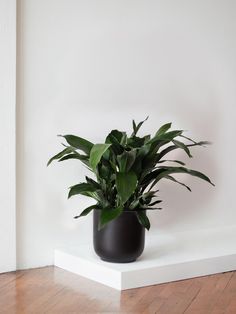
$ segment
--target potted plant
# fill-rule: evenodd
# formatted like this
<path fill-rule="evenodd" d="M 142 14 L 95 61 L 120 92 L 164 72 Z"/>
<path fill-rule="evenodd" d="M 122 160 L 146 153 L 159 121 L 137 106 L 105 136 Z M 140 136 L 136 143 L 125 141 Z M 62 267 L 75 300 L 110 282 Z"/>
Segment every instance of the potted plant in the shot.
<path fill-rule="evenodd" d="M 95 252 L 104 260 L 110 262 L 133 262 L 143 253 L 145 238 L 145 228 L 149 231 L 150 223 L 147 214 L 149 210 L 161 209 L 160 205 L 161 201 L 157 194 L 157 186 L 162 179 L 166 179 L 182 185 L 190 191 L 189 187 L 176 179 L 173 175 L 179 173 L 189 174 L 204 180 L 213 185 L 209 178 L 199 171 L 188 169 L 182 161 L 165 159 L 169 152 L 178 149 L 182 150 L 191 158 L 190 148 L 194 146 L 203 146 L 210 143 L 205 141 L 197 142 L 183 135 L 183 130 L 170 130 L 171 122 L 160 127 L 152 138 L 150 134 L 142 137 L 136 136 L 139 130 L 145 120 L 137 124 L 133 120 L 133 132 L 129 137 L 124 131 L 112 130 L 105 139 L 105 143 L 94 144 L 87 140 L 74 135 L 62 135 L 67 143 L 64 149 L 49 160 L 48 165 L 54 160 L 63 161 L 71 159 L 76 159 L 82 162 L 93 174 L 93 178 L 86 176 L 86 182 L 76 184 L 70 187 L 68 198 L 79 194 L 95 199 L 95 204 L 84 209 L 76 218 L 84 216 L 93 211 L 93 235 Z"/>

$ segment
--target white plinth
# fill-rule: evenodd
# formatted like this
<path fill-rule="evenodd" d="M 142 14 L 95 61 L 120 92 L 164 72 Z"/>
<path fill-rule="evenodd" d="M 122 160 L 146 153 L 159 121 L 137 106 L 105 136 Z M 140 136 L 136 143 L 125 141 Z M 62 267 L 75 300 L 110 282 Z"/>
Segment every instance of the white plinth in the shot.
<path fill-rule="evenodd" d="M 121 264 L 115 264 L 102 261 L 95 255 L 91 244 L 85 245 L 81 245 L 75 248 L 59 249 L 55 250 L 55 265 L 59 267 L 95 281 L 119 290 L 122 290 L 161 283 L 179 280 L 222 272 L 236 270 L 236 226 L 219 229 L 215 229 L 201 230 L 193 232 L 183 232 L 168 234 L 160 233 L 146 237 L 146 246 L 143 254 L 135 263 Z"/>

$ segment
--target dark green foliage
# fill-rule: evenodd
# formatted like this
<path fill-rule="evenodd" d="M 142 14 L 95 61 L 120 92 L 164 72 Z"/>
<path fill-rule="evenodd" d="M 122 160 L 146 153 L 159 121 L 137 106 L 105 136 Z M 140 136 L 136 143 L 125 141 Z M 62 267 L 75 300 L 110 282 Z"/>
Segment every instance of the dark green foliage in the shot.
<path fill-rule="evenodd" d="M 81 161 L 90 171 L 94 173 L 94 179 L 90 178 L 86 176 L 86 182 L 77 184 L 70 188 L 68 198 L 77 195 L 83 195 L 95 199 L 97 203 L 84 209 L 80 215 L 73 217 L 78 218 L 86 215 L 94 209 L 100 210 L 100 228 L 119 216 L 125 210 L 135 210 L 138 220 L 148 231 L 151 225 L 146 214 L 146 210 L 159 209 L 156 205 L 162 202 L 157 194 L 159 191 L 154 189 L 161 179 L 166 179 L 185 187 L 188 191 L 192 191 L 187 185 L 179 181 L 171 175 L 178 173 L 182 173 L 197 177 L 213 185 L 209 178 L 201 172 L 183 167 L 186 165 L 181 161 L 164 159 L 163 157 L 174 150 L 179 149 L 183 151 L 191 158 L 190 148 L 194 146 L 203 146 L 210 143 L 205 141 L 197 142 L 183 135 L 183 130 L 176 130 L 170 131 L 171 123 L 165 124 L 158 129 L 154 136 L 148 135 L 141 137 L 137 136 L 138 131 L 147 118 L 136 125 L 133 119 L 133 131 L 130 137 L 124 132 L 116 130 L 112 130 L 106 138 L 105 143 L 93 144 L 85 139 L 72 135 L 67 135 L 63 136 L 69 145 L 62 151 L 54 156 L 49 160 L 48 165 L 54 160 L 63 161 L 71 159 L 76 159 Z M 171 162 L 172 166 L 167 165 Z M 177 166 L 173 166 L 176 162 Z"/>
<path fill-rule="evenodd" d="M 135 173 L 133 172 L 117 172 L 116 177 L 116 187 L 121 205 L 124 205 L 128 200 L 134 192 L 136 188 L 137 182 L 137 177 Z"/>
<path fill-rule="evenodd" d="M 103 228 L 107 223 L 116 218 L 122 213 L 123 209 L 123 208 L 121 205 L 120 207 L 114 208 L 104 208 L 104 209 L 100 211 L 100 220 L 99 229 Z"/>
<path fill-rule="evenodd" d="M 137 216 L 140 223 L 141 224 L 148 230 L 150 229 L 150 222 L 147 216 L 145 211 L 143 210 L 139 210 L 141 211 L 137 211 Z"/>

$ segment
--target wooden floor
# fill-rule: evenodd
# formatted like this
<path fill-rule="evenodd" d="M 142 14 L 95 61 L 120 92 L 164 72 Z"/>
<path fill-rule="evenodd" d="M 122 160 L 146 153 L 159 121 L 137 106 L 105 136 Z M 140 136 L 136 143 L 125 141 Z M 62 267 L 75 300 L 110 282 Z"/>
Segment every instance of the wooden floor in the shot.
<path fill-rule="evenodd" d="M 27 314 L 48 313 L 66 314 L 75 313 L 143 313 L 176 314 L 180 313 L 191 314 L 236 314 L 236 272 L 231 272 L 171 283 L 128 290 L 120 292 L 54 267 L 47 267 L 31 270 L 20 271 L 0 275 L 0 314 L 6 314 L 23 313 Z"/>

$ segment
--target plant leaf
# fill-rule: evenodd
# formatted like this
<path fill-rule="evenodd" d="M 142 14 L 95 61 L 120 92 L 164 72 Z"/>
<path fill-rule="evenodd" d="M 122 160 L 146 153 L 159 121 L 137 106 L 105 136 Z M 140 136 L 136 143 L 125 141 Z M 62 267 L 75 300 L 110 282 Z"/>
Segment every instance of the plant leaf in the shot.
<path fill-rule="evenodd" d="M 64 137 L 69 145 L 70 145 L 75 148 L 83 151 L 87 154 L 89 155 L 92 148 L 93 147 L 93 143 L 92 143 L 87 140 L 77 136 L 73 135 L 64 135 L 61 137 Z"/>
<path fill-rule="evenodd" d="M 149 204 L 148 206 L 153 206 L 162 202 L 162 200 L 156 200 L 158 201 L 154 201 L 154 202 Z"/>
<path fill-rule="evenodd" d="M 106 143 L 114 144 L 114 142 L 118 142 L 120 144 L 122 142 L 123 138 L 126 134 L 125 132 L 121 132 L 121 131 L 114 129 L 116 130 L 112 130 L 108 135 L 106 139 Z"/>
<path fill-rule="evenodd" d="M 136 206 L 137 208 L 139 204 L 140 206 L 139 199 L 135 199 L 130 205 L 129 207 L 131 210 L 136 208 Z"/>
<path fill-rule="evenodd" d="M 101 210 L 100 218 L 99 229 L 99 230 L 101 229 L 108 223 L 119 216 L 122 212 L 123 211 L 123 207 L 121 206 L 114 209 L 105 208 Z"/>
<path fill-rule="evenodd" d="M 158 136 L 162 134 L 167 132 L 171 127 L 172 123 L 167 123 L 165 124 L 159 128 L 155 135 L 156 136 Z"/>
<path fill-rule="evenodd" d="M 82 161 L 84 160 L 88 160 L 88 156 L 79 154 L 80 153 L 73 153 L 69 154 L 63 157 L 58 160 L 59 162 L 64 161 L 70 159 L 78 159 Z"/>
<path fill-rule="evenodd" d="M 213 144 L 211 142 L 207 141 L 203 141 L 197 142 L 190 138 L 183 135 L 181 135 L 179 136 L 188 140 L 196 145 L 202 146 L 207 145 Z"/>
<path fill-rule="evenodd" d="M 172 130 L 174 131 L 167 132 L 160 135 L 157 137 L 161 140 L 171 140 L 176 137 L 180 136 L 183 132 L 183 130 Z"/>
<path fill-rule="evenodd" d="M 136 150 L 133 150 L 129 151 L 125 151 L 120 155 L 117 156 L 117 159 L 119 167 L 120 172 L 128 172 L 132 166 L 135 160 L 136 154 Z"/>
<path fill-rule="evenodd" d="M 189 157 L 191 158 L 192 156 L 188 147 L 183 143 L 179 141 L 175 140 L 171 141 L 178 147 L 184 150 Z"/>
<path fill-rule="evenodd" d="M 126 134 L 127 133 L 116 130 L 112 130 L 108 135 L 106 138 L 105 143 L 109 144 L 113 144 L 112 145 L 111 147 L 115 154 L 118 155 L 122 153 L 124 149 L 121 143 L 123 143 L 125 136 L 126 138 Z"/>
<path fill-rule="evenodd" d="M 58 162 L 59 162 L 71 159 L 75 159 L 79 160 L 87 166 L 89 166 L 89 163 L 88 156 L 84 155 L 80 155 L 79 153 L 75 152 L 76 153 L 69 154 L 65 156 L 58 160 Z"/>
<path fill-rule="evenodd" d="M 161 179 L 169 175 L 169 174 L 178 173 L 185 173 L 199 178 L 206 181 L 212 185 L 214 186 L 214 185 L 208 177 L 202 173 L 198 171 L 190 169 L 188 169 L 184 167 L 159 167 L 159 168 L 156 173 L 157 175 L 155 179 L 150 188 L 150 189 Z M 158 173 L 159 170 L 159 175 Z"/>
<path fill-rule="evenodd" d="M 177 180 L 173 177 L 169 175 L 168 175 L 164 177 L 166 178 L 164 179 L 168 179 L 181 185 L 185 187 L 186 189 L 187 187 L 187 190 L 191 192 L 191 188 L 185 184 Z"/>
<path fill-rule="evenodd" d="M 150 149 L 150 145 L 145 145 L 143 146 L 137 150 L 136 158 L 132 167 L 132 171 L 134 171 L 137 175 L 142 174 L 144 167 L 145 169 L 143 161 L 148 154 Z"/>
<path fill-rule="evenodd" d="M 96 190 L 96 188 L 90 184 L 88 183 L 82 183 L 75 185 L 71 187 L 70 188 L 69 195 L 68 193 L 68 198 L 69 198 L 75 195 L 80 194 L 85 195 L 87 196 L 88 194 L 86 193 L 91 192 L 95 192 Z"/>
<path fill-rule="evenodd" d="M 207 147 L 204 145 L 211 145 L 212 143 L 208 141 L 199 141 L 201 142 L 192 143 L 194 144 L 190 144 L 186 145 L 189 147 L 196 146 L 200 146 Z"/>
<path fill-rule="evenodd" d="M 163 133 L 161 134 L 153 137 L 148 143 L 149 144 L 151 144 L 158 141 L 171 141 L 176 137 L 180 136 L 183 132 L 183 130 L 174 130 L 169 132 Z"/>
<path fill-rule="evenodd" d="M 158 159 L 159 160 L 164 156 L 170 152 L 176 149 L 181 148 L 181 147 L 174 145 L 172 145 L 162 150 L 158 155 L 159 156 Z M 198 146 L 202 146 L 211 144 L 210 142 L 206 141 L 199 141 L 201 142 L 197 142 L 192 144 L 188 144 L 185 146 L 189 147 Z"/>
<path fill-rule="evenodd" d="M 138 124 L 137 126 L 134 120 L 132 121 L 133 123 L 133 134 L 132 132 L 131 137 L 135 136 L 141 127 L 144 122 L 150 117 L 148 116 L 145 118 L 146 119 L 138 123 Z"/>
<path fill-rule="evenodd" d="M 143 206 L 142 209 L 143 210 L 162 210 L 162 208 L 151 207 L 147 207 Z"/>
<path fill-rule="evenodd" d="M 139 223 L 148 230 L 150 229 L 150 222 L 146 214 L 145 210 L 139 210 L 141 211 L 137 211 L 136 213 Z"/>
<path fill-rule="evenodd" d="M 49 160 L 47 164 L 48 167 L 54 159 L 55 160 L 56 160 L 61 158 L 67 154 L 71 153 L 72 151 L 73 153 L 73 149 L 70 147 L 66 147 L 65 149 L 55 155 L 51 158 Z"/>
<path fill-rule="evenodd" d="M 133 172 L 121 173 L 123 172 L 118 172 L 116 176 L 116 185 L 118 194 L 120 197 L 122 205 L 123 204 L 128 200 L 133 193 L 136 187 L 137 183 L 137 177 L 135 173 Z"/>
<path fill-rule="evenodd" d="M 86 208 L 82 211 L 80 215 L 75 216 L 74 219 L 81 218 L 79 217 L 85 216 L 90 213 L 93 209 L 97 209 L 100 207 L 96 204 L 94 205 L 92 205 Z"/>
<path fill-rule="evenodd" d="M 135 136 L 132 137 L 127 140 L 127 142 L 128 146 L 132 148 L 139 148 L 143 147 L 143 145 L 151 138 L 148 136 L 142 137 L 142 138 Z"/>
<path fill-rule="evenodd" d="M 88 183 L 93 186 L 94 186 L 95 189 L 100 189 L 101 187 L 99 184 L 99 183 L 92 179 L 87 176 L 85 177 L 87 182 Z"/>
<path fill-rule="evenodd" d="M 132 120 L 133 132 L 131 135 L 132 136 L 136 134 L 137 125 L 136 124 L 135 120 Z"/>
<path fill-rule="evenodd" d="M 140 194 L 142 195 L 138 198 L 140 199 L 140 203 L 143 205 L 147 205 L 153 200 L 151 199 L 157 196 L 155 195 L 157 191 L 150 191 L 148 192 Z"/>
<path fill-rule="evenodd" d="M 112 144 L 94 144 L 92 148 L 90 154 L 89 162 L 92 169 L 95 171 L 97 166 L 101 159 L 103 155 L 111 145 Z"/>
<path fill-rule="evenodd" d="M 184 162 L 177 160 L 160 160 L 162 161 L 158 161 L 158 163 L 170 162 L 174 162 L 184 166 L 186 164 Z"/>

